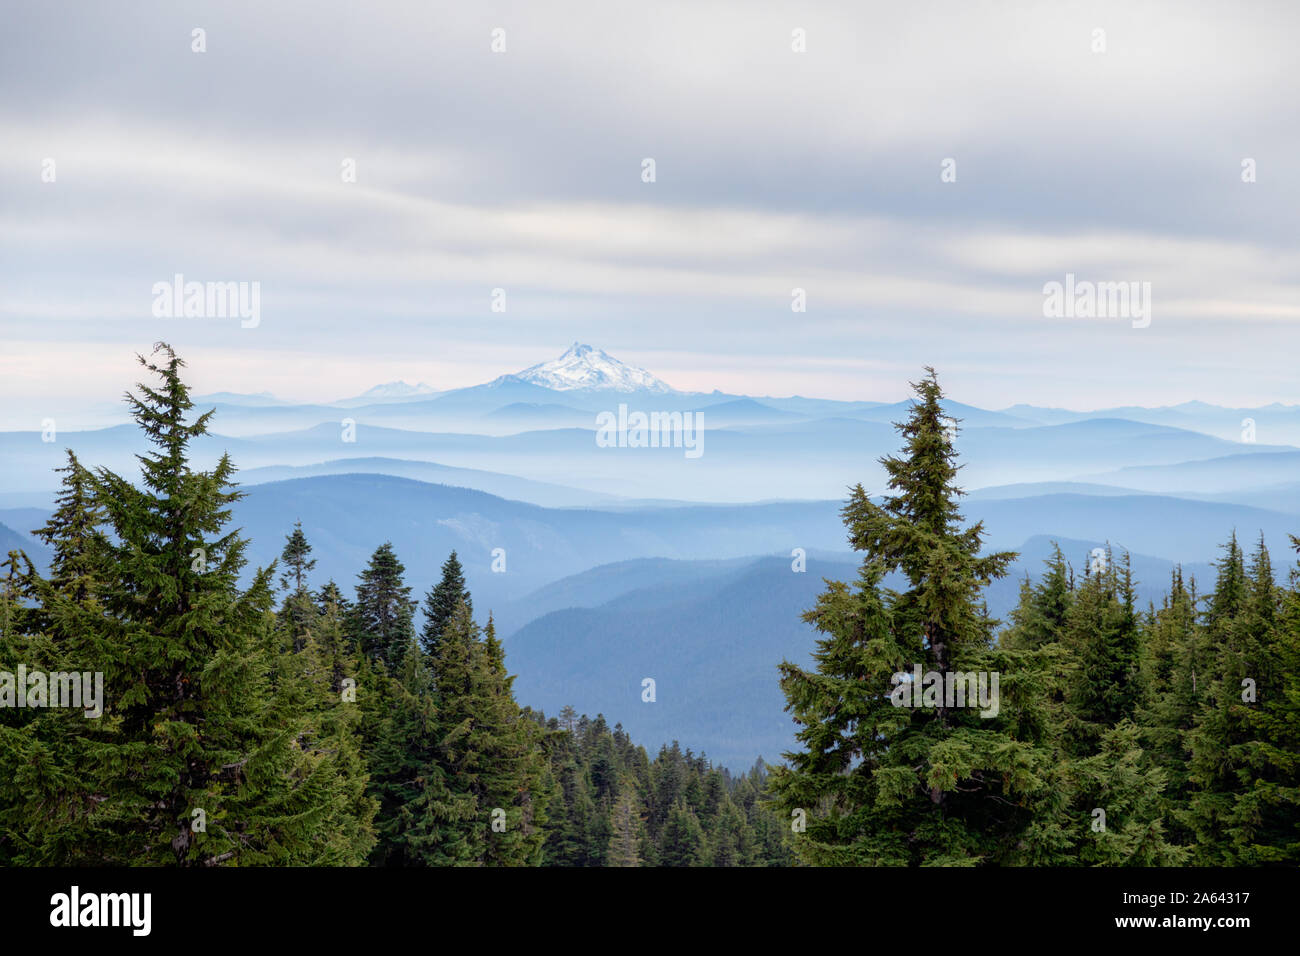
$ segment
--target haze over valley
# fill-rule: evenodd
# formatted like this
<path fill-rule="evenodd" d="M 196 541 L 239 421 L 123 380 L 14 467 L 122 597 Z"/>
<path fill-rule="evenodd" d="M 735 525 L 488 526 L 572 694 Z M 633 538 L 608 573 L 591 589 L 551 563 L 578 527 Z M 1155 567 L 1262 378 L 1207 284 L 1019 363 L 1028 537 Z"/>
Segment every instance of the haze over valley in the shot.
<path fill-rule="evenodd" d="M 212 409 L 211 434 L 194 442 L 195 464 L 207 467 L 229 452 L 247 496 L 234 509 L 235 522 L 251 540 L 249 571 L 275 559 L 296 520 L 315 549 L 317 586 L 331 579 L 348 588 L 376 545 L 390 539 L 417 592 L 429 587 L 450 550 L 459 554 L 477 608 L 494 614 L 521 702 L 555 712 L 565 704 L 621 722 L 638 740 L 683 740 L 729 766 L 744 768 L 761 754 L 773 759 L 792 741 L 773 674 L 781 659 L 803 659 L 813 647 L 814 633 L 799 620 L 827 579 L 852 580 L 858 567 L 838 515 L 848 488 L 860 481 L 873 497 L 886 492 L 880 457 L 896 453 L 908 401 L 894 403 L 684 391 L 595 347 L 575 342 L 558 357 L 468 388 L 446 390 L 394 381 L 327 404 L 296 404 L 268 393 L 195 396 L 196 411 Z M 1205 581 L 1220 544 L 1231 534 L 1281 545 L 1300 525 L 1300 407 L 1227 408 L 1195 402 L 1168 408 L 1126 407 L 1080 411 L 1024 405 L 988 410 L 949 399 L 965 489 L 964 516 L 985 522 L 987 548 L 1021 553 L 1009 576 L 987 589 L 990 614 L 1003 619 L 1016 602 L 1024 574 L 1037 575 L 1056 541 L 1080 575 L 1096 547 L 1130 552 L 1142 602 L 1160 599 L 1175 565 Z M 45 549 L 30 534 L 47 516 L 65 446 L 75 449 L 83 463 L 131 474 L 145 441 L 119 410 L 87 408 L 84 429 L 0 431 L 0 547 L 22 547 L 40 561 Z M 631 411 L 694 414 L 703 453 L 690 459 L 680 447 L 601 447 L 596 419 L 622 405 Z M 641 704 L 640 680 L 650 674 L 661 689 L 655 707 Z"/>

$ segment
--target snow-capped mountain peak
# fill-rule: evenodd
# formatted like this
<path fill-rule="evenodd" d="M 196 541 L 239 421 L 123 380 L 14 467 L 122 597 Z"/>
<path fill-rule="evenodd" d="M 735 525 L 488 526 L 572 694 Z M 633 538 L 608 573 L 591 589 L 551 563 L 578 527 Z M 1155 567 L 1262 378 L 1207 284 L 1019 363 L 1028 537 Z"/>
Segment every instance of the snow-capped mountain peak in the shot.
<path fill-rule="evenodd" d="M 507 380 L 521 381 L 558 391 L 577 390 L 605 390 L 621 392 L 650 391 L 666 393 L 676 391 L 646 370 L 624 363 L 589 345 L 576 342 L 558 358 L 533 366 L 513 375 L 501 376 L 494 384 Z"/>
<path fill-rule="evenodd" d="M 395 381 L 374 386 L 361 394 L 331 403 L 343 407 L 356 407 L 374 404 L 394 404 L 418 401 L 422 399 L 436 397 L 442 393 L 422 382 L 412 386 L 404 381 Z"/>
<path fill-rule="evenodd" d="M 404 381 L 397 381 L 374 386 L 358 397 L 367 398 L 395 398 L 434 394 L 435 390 L 423 382 L 412 386 Z"/>

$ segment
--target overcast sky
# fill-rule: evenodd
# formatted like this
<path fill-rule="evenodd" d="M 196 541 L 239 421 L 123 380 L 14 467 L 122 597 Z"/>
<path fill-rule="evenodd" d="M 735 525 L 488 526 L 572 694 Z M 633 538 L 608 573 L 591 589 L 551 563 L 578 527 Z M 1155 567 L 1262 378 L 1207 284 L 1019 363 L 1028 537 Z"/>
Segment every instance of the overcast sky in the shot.
<path fill-rule="evenodd" d="M 1202 400 L 1237 406 L 1300 401 L 1300 122 L 1300 7 L 1293 3 L 739 2 L 477 2 L 131 3 L 10 5 L 0 35 L 0 390 L 9 420 L 69 402 L 111 400 L 137 375 L 130 356 L 165 337 L 188 359 L 195 387 L 317 400 L 346 396 L 395 378 L 445 388 L 472 385 L 555 356 L 579 339 L 687 389 L 896 401 L 928 363 L 954 398 L 991 408 L 1021 402 L 1080 408 Z M 1043 286 L 1070 273 L 1082 280 L 1150 282 L 1150 326 L 1119 319 L 1044 318 Z M 180 272 L 187 280 L 260 282 L 260 325 L 219 318 L 154 318 L 152 287 Z M 794 287 L 806 289 L 807 312 L 791 312 Z M 506 290 L 506 312 L 491 311 L 494 288 Z M 642 182 L 643 159 L 655 159 L 655 182 Z M 940 181 L 947 158 L 956 161 L 956 182 Z M 1244 159 L 1254 160 L 1257 182 L 1242 182 Z M 806 53 L 793 51 L 793 30 L 804 30 Z M 193 52 L 195 28 L 205 31 L 206 52 Z M 495 28 L 504 30 L 505 52 L 492 52 Z"/>

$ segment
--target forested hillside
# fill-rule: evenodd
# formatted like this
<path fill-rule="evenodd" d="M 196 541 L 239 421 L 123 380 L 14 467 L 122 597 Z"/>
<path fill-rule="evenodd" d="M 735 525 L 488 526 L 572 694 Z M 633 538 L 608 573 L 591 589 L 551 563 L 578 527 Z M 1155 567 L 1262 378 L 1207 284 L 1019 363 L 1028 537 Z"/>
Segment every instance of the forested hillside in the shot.
<path fill-rule="evenodd" d="M 957 458 L 947 431 L 934 371 L 916 387 L 917 400 L 900 428 L 904 454 L 884 460 L 891 492 L 878 504 L 858 485 L 843 511 L 851 542 L 865 556 L 855 585 L 832 583 L 805 617 L 822 633 L 812 670 L 790 661 L 782 665 L 782 684 L 802 747 L 773 773 L 772 788 L 784 812 L 806 820 L 795 850 L 804 862 L 827 865 L 1251 865 L 1300 863 L 1300 569 L 1292 568 L 1288 588 L 1279 587 L 1262 538 L 1248 560 L 1231 533 L 1206 595 L 1176 569 L 1161 607 L 1138 608 L 1129 558 L 1098 549 L 1079 575 L 1056 549 L 1038 583 L 1025 579 L 1018 605 L 1000 634 L 982 599 L 988 585 L 1005 575 L 1013 554 L 985 552 L 983 523 L 965 525 L 958 508 Z M 963 676 L 992 690 L 979 704 L 938 692 L 943 679 Z M 903 579 L 892 588 L 881 582 L 890 573 Z"/>
<path fill-rule="evenodd" d="M 103 716 L 90 720 L 79 710 L 5 707 L 0 713 L 0 862 L 11 865 L 535 865 L 590 866 L 781 865 L 791 861 L 790 834 L 763 804 L 764 766 L 738 778 L 674 742 L 651 757 L 616 725 L 567 710 L 553 717 L 517 706 L 491 614 L 480 625 L 455 552 L 421 600 L 389 543 L 380 544 L 352 588 L 313 580 L 312 546 L 298 526 L 288 530 L 279 562 L 239 588 L 245 542 L 229 524 L 234 466 L 227 458 L 211 473 L 190 470 L 186 446 L 206 430 L 208 414 L 192 419 L 180 360 L 164 345 L 145 366 L 160 380 L 130 399 L 137 421 L 156 449 L 144 458 L 142 487 L 103 468 L 92 473 L 69 451 L 57 510 L 38 535 L 54 552 L 47 576 L 19 551 L 10 551 L 0 592 L 0 661 L 7 670 L 103 672 L 107 690 Z"/>
<path fill-rule="evenodd" d="M 775 674 L 798 729 L 798 747 L 779 764 L 734 774 L 676 742 L 633 741 L 620 724 L 565 708 L 549 716 L 519 703 L 490 608 L 476 607 L 454 550 L 435 581 L 413 583 L 392 543 L 380 541 L 353 583 L 317 579 L 312 543 L 299 524 L 286 527 L 278 562 L 245 575 L 247 543 L 231 525 L 235 469 L 228 456 L 209 472 L 190 467 L 189 443 L 206 432 L 211 412 L 194 416 L 179 358 L 164 344 L 142 363 L 155 379 L 127 399 L 153 450 L 141 458 L 142 480 L 84 466 L 69 450 L 56 509 L 38 536 L 49 551 L 48 567 L 13 549 L 0 570 L 0 672 L 103 674 L 102 715 L 43 705 L 54 684 L 24 684 L 26 705 L 13 706 L 13 677 L 0 687 L 0 863 L 11 865 L 629 866 L 1298 864 L 1300 856 L 1300 568 L 1280 586 L 1263 539 L 1246 556 L 1230 528 L 1214 580 L 1202 586 L 1176 569 L 1161 605 L 1138 606 L 1128 555 L 1103 553 L 1077 573 L 1057 549 L 1038 582 L 1027 579 L 1006 625 L 988 616 L 984 590 L 1007 573 L 1013 554 L 986 552 L 982 524 L 966 525 L 959 511 L 956 457 L 933 372 L 901 425 L 904 454 L 883 460 L 892 493 L 877 501 L 857 486 L 842 513 L 851 543 L 864 557 L 856 583 L 831 582 L 804 617 L 823 635 L 811 666 L 789 661 Z M 898 676 L 916 669 L 999 677 L 985 711 L 938 699 L 900 707 Z M 709 694 L 705 672 L 690 692 Z"/>

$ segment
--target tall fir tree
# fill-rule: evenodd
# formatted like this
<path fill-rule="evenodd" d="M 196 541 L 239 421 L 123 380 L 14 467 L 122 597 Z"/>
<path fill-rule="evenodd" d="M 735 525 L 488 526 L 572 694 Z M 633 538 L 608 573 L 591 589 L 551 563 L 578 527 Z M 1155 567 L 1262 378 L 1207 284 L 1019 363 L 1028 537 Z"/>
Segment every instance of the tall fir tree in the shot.
<path fill-rule="evenodd" d="M 708 865 L 709 855 L 704 832 L 696 813 L 684 800 L 678 800 L 669 809 L 659 851 L 659 865 L 669 867 L 695 867 Z"/>
<path fill-rule="evenodd" d="M 280 558 L 283 569 L 280 579 L 280 587 L 286 591 L 278 617 L 280 624 L 287 634 L 297 652 L 302 650 L 306 634 L 315 616 L 315 605 L 313 596 L 307 584 L 307 576 L 314 569 L 316 562 L 310 556 L 312 549 L 298 520 L 292 533 L 288 535 Z"/>
<path fill-rule="evenodd" d="M 478 812 L 471 825 L 474 861 L 486 865 L 525 865 L 539 862 L 544 838 L 545 809 L 540 788 L 541 765 L 535 725 L 523 717 L 514 699 L 502 652 L 490 619 L 485 636 L 473 621 L 468 603 L 461 601 L 443 632 L 433 664 L 434 699 L 437 707 L 438 760 L 451 776 L 453 790 L 471 797 Z"/>
<path fill-rule="evenodd" d="M 1068 690 L 1068 707 L 1072 719 L 1071 729 L 1080 737 L 1077 750 L 1091 753 L 1105 729 L 1134 718 L 1142 698 L 1141 647 L 1130 561 L 1126 552 L 1118 565 L 1108 547 L 1106 562 L 1086 576 L 1066 616 L 1063 639 L 1076 658 Z"/>
<path fill-rule="evenodd" d="M 444 630 L 454 617 L 458 605 L 464 603 L 472 615 L 473 610 L 472 601 L 456 551 L 454 549 L 441 567 L 441 580 L 426 595 L 424 606 L 425 622 L 421 635 L 421 647 L 432 660 L 438 656 L 438 643 Z"/>
<path fill-rule="evenodd" d="M 85 588 L 32 575 L 31 590 L 44 609 L 43 643 L 58 648 L 58 664 L 75 662 L 104 674 L 103 716 L 70 726 L 59 736 L 62 758 L 52 762 L 40 720 L 26 740 L 8 739 L 7 748 L 37 765 L 78 767 L 76 778 L 51 774 L 38 786 L 30 779 L 14 781 L 23 800 L 40 800 L 43 810 L 27 805 L 27 817 L 44 821 L 23 840 L 22 859 L 28 863 L 242 865 L 320 862 L 320 842 L 346 822 L 344 809 L 333 799 L 337 770 L 297 745 L 308 721 L 290 706 L 299 686 L 273 680 L 277 668 L 269 569 L 258 570 L 244 590 L 238 584 L 246 542 L 225 528 L 239 493 L 232 485 L 234 466 L 225 455 L 210 472 L 193 471 L 188 460 L 190 442 L 206 433 L 212 411 L 194 417 L 179 357 L 165 344 L 157 345 L 152 359 L 139 360 L 160 382 L 126 398 L 153 450 L 140 456 L 140 484 L 101 468 L 89 486 L 89 497 L 102 512 L 107 531 L 87 553 Z M 97 519 L 88 500 L 84 509 L 72 509 L 45 529 L 50 539 L 72 539 Z M 86 476 L 74 468 L 65 478 L 65 501 L 72 501 Z M 62 711 L 51 716 L 69 723 L 75 715 Z M 343 852 L 328 862 L 349 862 Z"/>
<path fill-rule="evenodd" d="M 368 566 L 360 575 L 353 612 L 363 653 L 371 659 L 382 662 L 391 674 L 400 668 L 403 658 L 414 637 L 413 618 L 416 603 L 410 598 L 411 588 L 404 583 L 405 568 L 394 552 L 391 542 L 385 542 L 372 555 Z"/>
<path fill-rule="evenodd" d="M 55 472 L 63 475 L 60 492 L 55 499 L 55 509 L 45 525 L 34 533 L 52 550 L 48 581 L 59 591 L 73 601 L 85 601 L 95 583 L 95 563 L 102 558 L 104 510 L 94 499 L 94 478 L 90 471 L 84 468 L 72 450 L 66 449 L 67 463 Z"/>
<path fill-rule="evenodd" d="M 1197 620 L 1197 596 L 1194 576 L 1185 580 L 1181 566 L 1171 572 L 1170 588 L 1159 609 L 1152 613 L 1143 650 L 1143 662 L 1145 697 L 1138 721 L 1142 731 L 1142 744 L 1151 763 L 1162 771 L 1167 783 L 1162 796 L 1162 817 L 1166 822 L 1172 843 L 1184 846 L 1191 842 L 1191 834 L 1181 823 L 1189 796 L 1189 764 L 1188 736 L 1200 711 L 1207 669 L 1208 642 Z"/>
<path fill-rule="evenodd" d="M 1252 821 L 1247 844 L 1239 858 L 1254 865 L 1300 866 L 1300 562 L 1291 566 L 1287 588 L 1266 651 L 1273 665 L 1268 671 L 1269 677 L 1258 685 L 1258 707 L 1247 711 L 1246 718 L 1252 739 L 1244 754 L 1253 774 L 1249 784 L 1238 797 L 1237 815 Z M 1300 537 L 1290 536 L 1291 546 L 1300 553 Z M 1263 599 L 1264 583 L 1256 585 L 1257 601 Z"/>
<path fill-rule="evenodd" d="M 634 786 L 631 781 L 626 781 L 619 797 L 611 811 L 611 835 L 606 864 L 613 867 L 637 867 L 641 865 L 640 849 L 644 836 L 640 812 Z"/>
<path fill-rule="evenodd" d="M 368 696 L 367 720 L 375 729 L 370 757 L 371 791 L 379 805 L 377 828 L 379 839 L 370 859 L 375 865 L 390 866 L 467 865 L 474 863 L 473 823 L 478 812 L 472 794 L 453 791 L 450 770 L 439 760 L 439 728 L 430 671 L 422 653 L 403 653 L 401 669 L 392 680 L 377 674 L 363 683 L 362 688 L 379 687 Z"/>
<path fill-rule="evenodd" d="M 800 749 L 787 755 L 789 765 L 774 769 L 769 786 L 786 819 L 806 820 L 806 831 L 795 838 L 795 849 L 806 862 L 824 865 L 932 864 L 945 865 L 1025 861 L 1060 836 L 1034 830 L 1036 803 L 1054 801 L 1056 757 L 1046 739 L 1045 682 L 1030 652 L 993 651 L 990 619 L 982 612 L 982 587 L 1005 573 L 1011 553 L 982 553 L 983 525 L 962 526 L 958 508 L 957 463 L 937 378 L 929 368 L 906 421 L 896 426 L 905 440 L 905 455 L 882 459 L 891 492 L 877 505 L 860 485 L 853 488 L 843 513 L 851 544 L 865 555 L 856 588 L 834 581 L 805 618 L 826 636 L 818 642 L 813 671 L 788 662 L 781 665 L 782 687 L 797 725 Z M 895 678 L 916 666 L 927 672 L 999 673 L 1001 682 L 997 714 L 985 717 L 971 707 L 894 705 Z M 886 574 L 897 575 L 901 590 L 883 587 Z"/>
<path fill-rule="evenodd" d="M 1029 658 L 1046 666 L 1047 705 L 1033 734 L 1055 754 L 1053 797 L 1037 804 L 1025 861 L 1036 865 L 1169 865 L 1183 862 L 1184 853 L 1170 841 L 1165 823 L 1164 770 L 1150 761 L 1142 746 L 1142 731 L 1138 724 L 1145 685 L 1142 678 L 1144 635 L 1135 607 L 1134 584 L 1127 554 L 1117 564 L 1109 547 L 1103 561 L 1093 562 L 1078 588 L 1071 587 L 1058 549 L 1039 584 L 1022 589 L 1021 603 L 1011 615 L 1013 623 L 1002 635 L 1001 646 L 1035 648 Z M 1043 613 L 1045 607 L 1057 608 L 1056 614 Z"/>
<path fill-rule="evenodd" d="M 1294 694 L 1295 673 L 1286 674 L 1290 642 L 1283 596 L 1274 579 L 1270 556 L 1262 537 L 1248 565 L 1234 533 L 1225 547 L 1213 593 L 1209 596 L 1205 623 L 1211 654 L 1205 697 L 1192 729 L 1187 734 L 1191 791 L 1182 819 L 1194 839 L 1194 863 L 1213 865 L 1251 865 L 1279 862 L 1294 854 L 1295 818 L 1288 819 L 1296 804 L 1285 793 L 1295 782 L 1294 763 L 1277 744 L 1295 738 L 1277 734 L 1279 713 L 1287 713 L 1288 682 Z"/>
<path fill-rule="evenodd" d="M 1011 626 L 1001 634 L 999 643 L 1004 648 L 1018 650 L 1032 650 L 1061 640 L 1069 612 L 1074 601 L 1074 586 L 1073 575 L 1058 544 L 1053 542 L 1053 555 L 1044 562 L 1047 571 L 1038 584 L 1034 584 L 1027 575 L 1022 583 L 1020 601 L 1011 614 Z"/>

